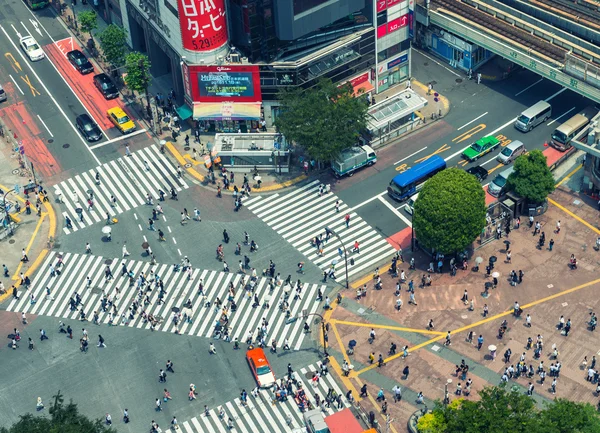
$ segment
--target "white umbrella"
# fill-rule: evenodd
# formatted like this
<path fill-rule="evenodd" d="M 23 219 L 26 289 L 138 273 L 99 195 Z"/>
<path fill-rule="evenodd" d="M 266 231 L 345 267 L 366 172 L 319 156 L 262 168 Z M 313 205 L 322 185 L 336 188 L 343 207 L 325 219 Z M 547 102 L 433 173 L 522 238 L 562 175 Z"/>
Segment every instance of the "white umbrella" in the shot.
<path fill-rule="evenodd" d="M 493 272 L 492 275 L 493 278 L 498 278 L 500 276 L 499 272 Z"/>
<path fill-rule="evenodd" d="M 102 229 L 102 233 L 106 234 L 110 234 L 112 230 L 113 229 L 109 226 L 104 226 Z"/>

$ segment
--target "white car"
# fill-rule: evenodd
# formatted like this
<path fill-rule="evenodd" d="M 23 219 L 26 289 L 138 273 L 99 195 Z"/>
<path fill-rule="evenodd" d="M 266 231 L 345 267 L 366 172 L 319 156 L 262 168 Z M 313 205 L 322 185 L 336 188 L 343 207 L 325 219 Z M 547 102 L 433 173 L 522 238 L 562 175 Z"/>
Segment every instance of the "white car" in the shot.
<path fill-rule="evenodd" d="M 20 43 L 21 47 L 25 52 L 31 61 L 37 61 L 46 57 L 44 52 L 35 39 L 31 36 L 26 36 L 21 38 L 20 39 Z"/>

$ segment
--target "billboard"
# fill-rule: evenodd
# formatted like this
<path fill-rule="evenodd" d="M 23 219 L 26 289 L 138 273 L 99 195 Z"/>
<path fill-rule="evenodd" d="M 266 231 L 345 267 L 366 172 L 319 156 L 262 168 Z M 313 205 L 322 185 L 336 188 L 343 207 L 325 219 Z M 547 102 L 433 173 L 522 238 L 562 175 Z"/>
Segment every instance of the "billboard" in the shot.
<path fill-rule="evenodd" d="M 212 51 L 226 44 L 228 36 L 224 0 L 178 0 L 179 17 L 183 48 L 189 51 L 198 52 Z"/>
<path fill-rule="evenodd" d="M 260 75 L 258 66 L 188 66 L 189 78 L 192 98 L 194 102 L 219 102 L 223 101 L 242 102 L 258 102 L 262 101 L 260 86 Z"/>

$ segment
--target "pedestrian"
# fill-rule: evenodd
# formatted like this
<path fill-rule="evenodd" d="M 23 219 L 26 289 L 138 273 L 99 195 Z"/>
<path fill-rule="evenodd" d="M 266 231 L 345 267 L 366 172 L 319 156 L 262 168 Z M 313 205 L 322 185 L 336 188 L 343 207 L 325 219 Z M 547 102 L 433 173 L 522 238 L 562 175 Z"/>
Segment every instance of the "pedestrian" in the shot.
<path fill-rule="evenodd" d="M 90 254 L 92 253 L 91 246 L 89 242 L 86 242 L 85 249 L 86 254 Z"/>
<path fill-rule="evenodd" d="M 555 233 L 558 234 L 560 233 L 561 226 L 561 222 L 559 219 L 556 224 L 556 228 Z"/>
<path fill-rule="evenodd" d="M 44 409 L 44 405 L 42 401 L 41 397 L 39 397 L 37 398 L 36 409 L 38 411 L 42 411 L 40 410 Z"/>
<path fill-rule="evenodd" d="M 46 339 L 49 339 L 46 334 L 45 330 L 44 329 L 40 329 L 40 340 L 42 341 Z"/>
<path fill-rule="evenodd" d="M 165 374 L 164 370 L 160 369 L 159 378 L 159 382 L 162 383 L 166 382 L 166 372 Z"/>
<path fill-rule="evenodd" d="M 128 410 L 126 407 L 123 411 L 123 422 L 125 423 L 129 423 L 130 420 Z"/>
<path fill-rule="evenodd" d="M 156 409 L 155 407 L 155 409 L 157 412 L 162 411 L 162 404 L 161 400 L 157 398 L 155 402 Z"/>
<path fill-rule="evenodd" d="M 171 360 L 167 360 L 166 365 L 166 371 L 168 371 L 172 373 L 175 373 L 173 369 L 173 362 Z"/>
<path fill-rule="evenodd" d="M 124 243 L 122 249 L 122 256 L 123 258 L 130 255 L 130 254 L 127 249 L 126 244 L 127 243 Z"/>
<path fill-rule="evenodd" d="M 98 343 L 97 347 L 107 348 L 106 347 L 106 346 L 104 338 L 100 335 L 98 337 Z M 72 338 L 72 330 L 71 333 L 71 337 L 69 338 Z"/>
<path fill-rule="evenodd" d="M 28 262 L 29 260 L 24 248 L 22 250 L 22 257 L 21 261 L 24 262 Z M 6 268 L 5 271 L 6 273 Z"/>
<path fill-rule="evenodd" d="M 178 422 L 175 416 L 174 415 L 171 421 L 171 426 L 176 430 L 180 429 L 179 428 Z"/>
<path fill-rule="evenodd" d="M 216 349 L 213 343 L 211 341 L 209 344 L 209 353 L 212 354 L 216 354 Z"/>
<path fill-rule="evenodd" d="M 477 350 L 480 351 L 483 344 L 484 340 L 483 336 L 480 334 L 477 340 Z"/>
<path fill-rule="evenodd" d="M 392 389 L 392 390 L 394 394 L 394 402 L 398 402 L 401 401 L 402 397 L 401 388 L 399 385 L 395 385 Z"/>
<path fill-rule="evenodd" d="M 549 242 L 549 251 L 552 251 L 553 250 L 554 240 L 555 239 L 551 239 Z"/>
<path fill-rule="evenodd" d="M 445 344 L 446 346 L 450 346 L 451 344 L 451 331 L 447 331 L 447 333 L 445 339 Z"/>
<path fill-rule="evenodd" d="M 407 380 L 410 372 L 409 369 L 409 367 L 410 366 L 406 365 L 403 370 L 404 379 Z"/>
<path fill-rule="evenodd" d="M 125 148 L 125 153 L 127 157 L 130 157 L 131 155 L 130 149 L 128 145 L 126 145 Z"/>
<path fill-rule="evenodd" d="M 105 419 L 105 423 L 108 425 L 112 425 L 112 418 L 110 414 L 108 413 L 106 413 Z"/>
<path fill-rule="evenodd" d="M 345 223 L 347 228 L 349 228 L 350 224 L 350 214 L 346 214 L 345 217 Z"/>

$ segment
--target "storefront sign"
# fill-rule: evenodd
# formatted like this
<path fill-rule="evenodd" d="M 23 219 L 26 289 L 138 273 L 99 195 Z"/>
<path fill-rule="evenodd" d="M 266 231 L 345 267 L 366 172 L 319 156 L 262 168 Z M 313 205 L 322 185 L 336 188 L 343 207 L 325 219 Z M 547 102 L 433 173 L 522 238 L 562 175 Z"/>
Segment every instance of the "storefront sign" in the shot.
<path fill-rule="evenodd" d="M 183 46 L 187 51 L 202 52 L 214 50 L 224 45 L 227 41 L 227 24 L 225 14 L 225 9 L 224 0 L 178 0 L 178 5 L 180 25 Z"/>
<path fill-rule="evenodd" d="M 408 14 L 404 15 L 405 16 L 400 17 L 388 22 L 388 33 L 391 33 L 396 31 L 408 25 Z"/>
<path fill-rule="evenodd" d="M 391 61 L 387 63 L 387 69 L 391 69 L 399 65 L 408 61 L 408 54 L 404 54 L 398 58 Z"/>
<path fill-rule="evenodd" d="M 189 79 L 192 98 L 194 102 L 220 102 L 224 101 L 241 102 L 261 102 L 261 98 L 259 66 L 195 66 L 191 65 L 187 68 L 189 71 Z"/>
<path fill-rule="evenodd" d="M 401 2 L 403 0 L 377 0 L 377 6 L 376 4 L 377 9 L 377 13 L 378 13 L 397 4 Z"/>
<path fill-rule="evenodd" d="M 182 71 L 185 96 L 190 102 L 193 101 L 191 86 L 190 81 L 190 74 L 188 65 L 184 62 L 181 63 Z"/>
<path fill-rule="evenodd" d="M 369 81 L 369 73 L 368 71 L 348 81 L 353 86 L 351 87 L 355 87 L 367 81 Z"/>
<path fill-rule="evenodd" d="M 294 72 L 278 72 L 276 73 L 277 85 L 280 86 L 291 86 L 296 85 L 296 73 Z"/>
<path fill-rule="evenodd" d="M 379 39 L 386 35 L 387 33 L 387 24 L 380 25 L 382 26 L 377 27 L 377 38 Z"/>

